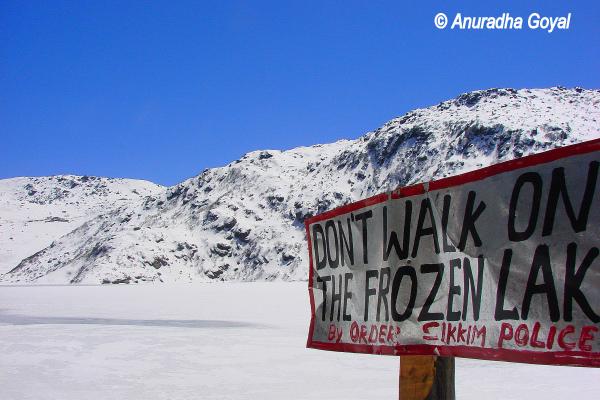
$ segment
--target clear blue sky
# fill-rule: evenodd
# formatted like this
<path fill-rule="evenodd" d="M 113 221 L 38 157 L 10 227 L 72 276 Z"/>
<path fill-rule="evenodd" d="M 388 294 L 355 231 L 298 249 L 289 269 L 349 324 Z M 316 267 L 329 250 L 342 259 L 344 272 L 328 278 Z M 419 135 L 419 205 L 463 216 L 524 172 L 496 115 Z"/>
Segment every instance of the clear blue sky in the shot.
<path fill-rule="evenodd" d="M 146 2 L 106 1 L 0 1 L 0 178 L 65 173 L 148 179 L 163 184 L 174 184 L 207 168 L 223 165 L 250 151 L 261 149 L 284 149 L 358 136 L 413 108 L 428 106 L 470 90 L 497 87 L 600 86 L 600 6 L 598 1 L 489 2 L 485 1 L 447 2 L 424 5 L 402 1 L 238 1 L 160 1 Z M 439 11 L 469 15 L 499 15 L 503 12 L 524 16 L 533 11 L 552 16 L 573 13 L 571 30 L 549 33 L 538 31 L 440 31 L 433 26 L 433 17 Z"/>

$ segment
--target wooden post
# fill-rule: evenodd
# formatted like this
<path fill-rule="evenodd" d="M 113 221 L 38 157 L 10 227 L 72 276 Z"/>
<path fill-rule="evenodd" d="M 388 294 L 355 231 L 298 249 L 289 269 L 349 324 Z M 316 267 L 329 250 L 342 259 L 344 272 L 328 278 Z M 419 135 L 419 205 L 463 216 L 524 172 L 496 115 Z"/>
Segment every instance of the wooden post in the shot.
<path fill-rule="evenodd" d="M 421 356 L 401 356 L 400 361 L 399 400 L 455 400 L 454 373 L 455 362 L 453 357 Z"/>

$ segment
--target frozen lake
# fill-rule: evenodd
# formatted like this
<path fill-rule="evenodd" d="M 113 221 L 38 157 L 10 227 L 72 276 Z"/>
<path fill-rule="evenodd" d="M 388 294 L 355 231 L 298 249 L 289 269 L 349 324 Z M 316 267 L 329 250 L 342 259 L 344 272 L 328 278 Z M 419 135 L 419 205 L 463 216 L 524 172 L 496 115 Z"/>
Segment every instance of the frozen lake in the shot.
<path fill-rule="evenodd" d="M 399 360 L 395 357 L 324 352 L 305 348 L 309 316 L 307 285 L 303 283 L 235 283 L 117 286 L 0 286 L 0 398 L 5 399 L 364 399 L 397 399 Z M 594 398 L 600 393 L 600 369 L 543 366 L 457 359 L 457 399 L 535 399 Z"/>

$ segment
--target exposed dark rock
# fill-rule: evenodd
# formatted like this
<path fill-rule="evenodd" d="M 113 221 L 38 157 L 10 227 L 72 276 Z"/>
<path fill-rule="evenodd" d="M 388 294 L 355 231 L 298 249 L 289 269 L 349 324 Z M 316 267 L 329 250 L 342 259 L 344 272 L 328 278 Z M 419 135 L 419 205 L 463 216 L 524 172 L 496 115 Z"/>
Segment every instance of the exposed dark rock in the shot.
<path fill-rule="evenodd" d="M 158 269 L 164 266 L 168 265 L 168 259 L 167 259 L 164 257 L 155 257 L 153 261 L 149 264 L 156 269 Z"/>

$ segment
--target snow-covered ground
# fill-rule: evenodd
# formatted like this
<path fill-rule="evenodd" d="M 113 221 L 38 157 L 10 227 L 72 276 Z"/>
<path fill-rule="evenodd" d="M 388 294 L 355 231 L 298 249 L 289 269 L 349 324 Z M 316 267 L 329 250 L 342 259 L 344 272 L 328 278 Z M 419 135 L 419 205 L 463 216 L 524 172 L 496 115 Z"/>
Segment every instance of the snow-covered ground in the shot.
<path fill-rule="evenodd" d="M 218 283 L 81 286 L 0 286 L 0 399 L 20 399 L 290 399 L 397 399 L 399 361 L 396 357 L 325 352 L 305 348 L 309 309 L 306 283 L 264 282 L 260 283 Z M 600 392 L 600 371 L 596 369 L 543 366 L 457 359 L 457 399 L 594 399 Z"/>

